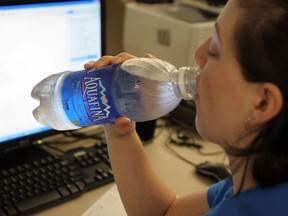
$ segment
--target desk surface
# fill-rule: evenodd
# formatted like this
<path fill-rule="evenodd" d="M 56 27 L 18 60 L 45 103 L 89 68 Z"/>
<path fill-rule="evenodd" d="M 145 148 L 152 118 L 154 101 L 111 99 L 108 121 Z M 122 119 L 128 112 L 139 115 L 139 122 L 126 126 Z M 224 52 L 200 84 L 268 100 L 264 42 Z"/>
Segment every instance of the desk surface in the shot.
<path fill-rule="evenodd" d="M 194 189 L 207 187 L 212 183 L 210 180 L 196 174 L 193 166 L 181 160 L 171 153 L 164 144 L 172 132 L 167 130 L 163 130 L 157 129 L 155 133 L 155 137 L 152 142 L 145 144 L 145 151 L 150 162 L 155 171 L 165 183 L 177 193 L 180 195 L 188 193 Z M 92 205 L 106 192 L 115 184 L 112 183 L 87 192 L 80 197 L 61 204 L 38 213 L 37 216 L 51 216 L 60 215 L 79 216 L 82 214 Z M 227 159 L 224 154 L 220 154 L 211 156 L 205 156 L 201 155 L 195 150 L 186 147 L 172 146 L 180 155 L 197 164 L 208 160 L 211 161 L 223 162 Z M 216 145 L 199 140 L 204 146 L 203 151 L 208 152 L 219 152 L 220 148 Z"/>

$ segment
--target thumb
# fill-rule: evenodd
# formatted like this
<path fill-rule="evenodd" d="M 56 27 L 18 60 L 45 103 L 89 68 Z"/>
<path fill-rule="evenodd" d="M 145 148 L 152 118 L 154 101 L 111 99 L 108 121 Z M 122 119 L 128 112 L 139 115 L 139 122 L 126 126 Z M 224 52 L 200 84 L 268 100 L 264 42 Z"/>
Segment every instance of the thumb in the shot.
<path fill-rule="evenodd" d="M 105 131 L 109 133 L 114 133 L 116 135 L 121 136 L 126 135 L 130 133 L 135 130 L 135 123 L 130 120 L 129 118 L 125 117 L 121 117 L 117 119 L 116 120 L 114 125 L 105 125 Z"/>
<path fill-rule="evenodd" d="M 117 130 L 120 133 L 118 134 L 124 135 L 129 133 L 135 129 L 135 123 L 130 120 L 129 118 L 125 117 L 121 117 L 117 119 L 116 118 L 115 125 L 115 126 Z"/>

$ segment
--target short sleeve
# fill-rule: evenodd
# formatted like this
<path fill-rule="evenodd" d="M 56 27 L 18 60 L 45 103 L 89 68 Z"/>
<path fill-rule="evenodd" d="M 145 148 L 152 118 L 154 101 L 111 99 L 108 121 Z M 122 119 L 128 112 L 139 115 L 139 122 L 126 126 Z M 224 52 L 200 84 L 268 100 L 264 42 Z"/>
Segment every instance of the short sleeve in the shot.
<path fill-rule="evenodd" d="M 207 197 L 208 203 L 210 208 L 212 209 L 216 207 L 219 203 L 225 199 L 232 197 L 233 193 L 233 184 L 232 177 L 230 177 L 228 178 L 210 186 L 208 190 Z"/>

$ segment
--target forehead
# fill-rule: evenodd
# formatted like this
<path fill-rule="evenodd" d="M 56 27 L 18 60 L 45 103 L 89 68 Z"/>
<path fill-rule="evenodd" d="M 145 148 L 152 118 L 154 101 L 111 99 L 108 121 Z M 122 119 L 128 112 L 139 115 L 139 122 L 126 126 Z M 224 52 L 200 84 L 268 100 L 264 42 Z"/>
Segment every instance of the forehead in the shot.
<path fill-rule="evenodd" d="M 231 41 L 233 32 L 234 32 L 234 28 L 236 24 L 237 20 L 239 16 L 240 10 L 238 6 L 237 5 L 236 0 L 229 0 L 222 11 L 217 19 L 217 24 L 219 28 L 219 37 L 223 39 L 220 40 L 225 41 Z"/>

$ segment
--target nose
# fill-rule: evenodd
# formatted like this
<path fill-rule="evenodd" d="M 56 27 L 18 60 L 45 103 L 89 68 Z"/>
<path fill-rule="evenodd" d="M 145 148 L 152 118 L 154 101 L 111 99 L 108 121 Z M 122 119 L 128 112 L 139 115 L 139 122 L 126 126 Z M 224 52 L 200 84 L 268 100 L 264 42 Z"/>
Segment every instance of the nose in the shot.
<path fill-rule="evenodd" d="M 194 58 L 196 62 L 199 66 L 202 70 L 203 69 L 208 59 L 208 52 L 209 46 L 211 39 L 211 37 L 210 37 L 197 48 L 194 54 Z"/>

